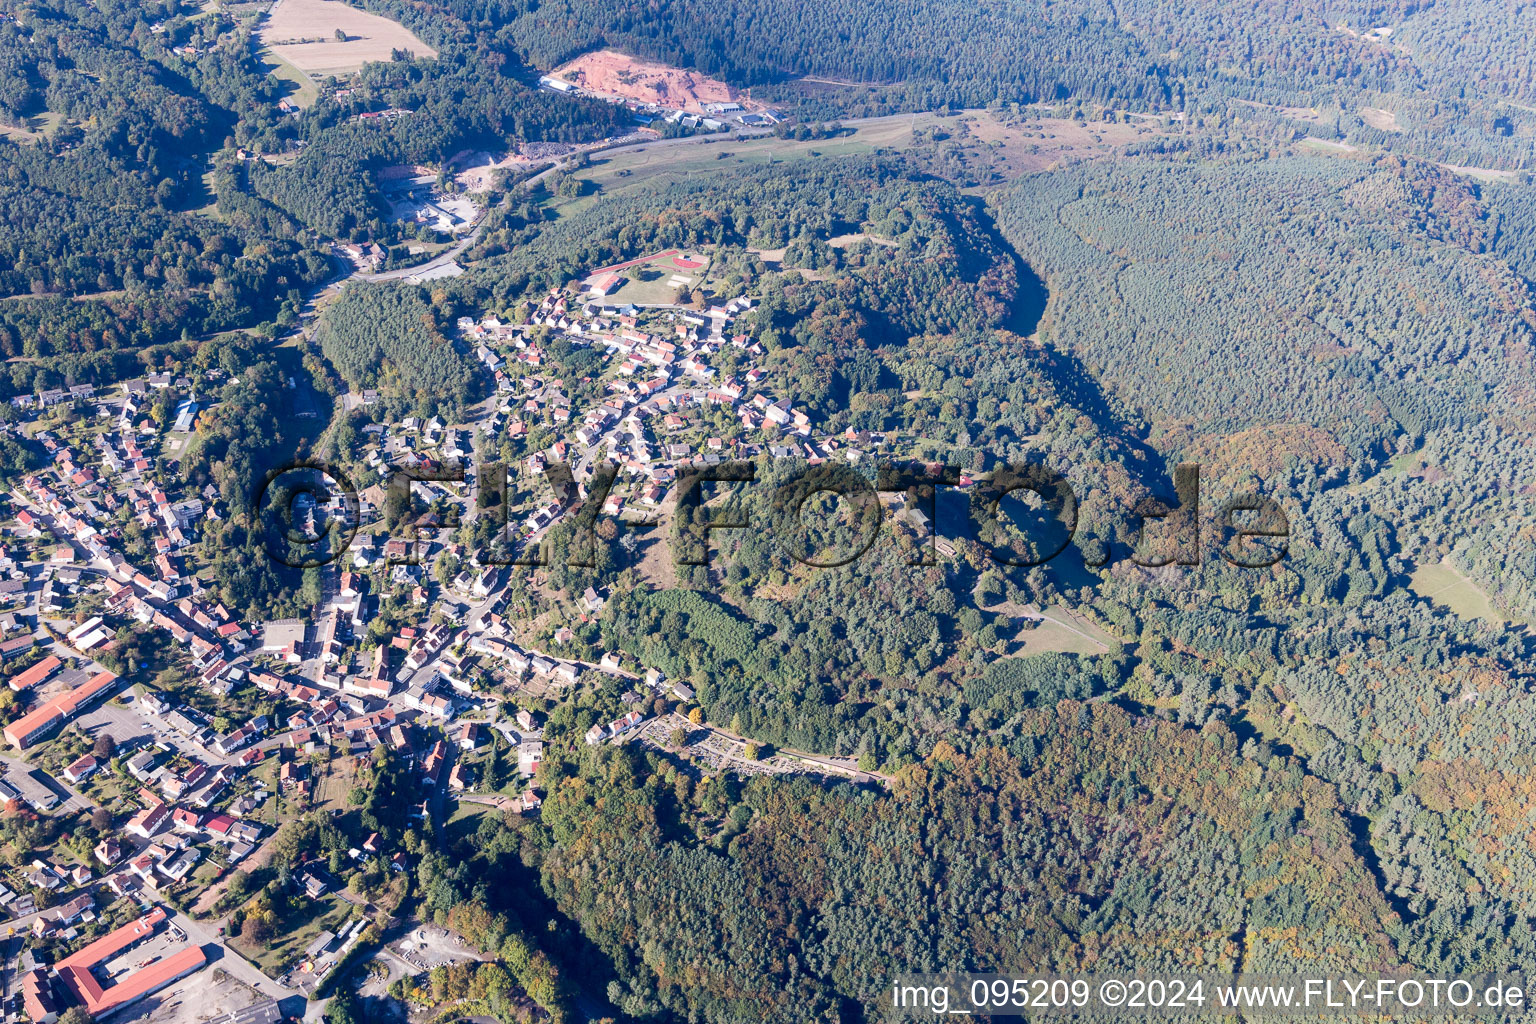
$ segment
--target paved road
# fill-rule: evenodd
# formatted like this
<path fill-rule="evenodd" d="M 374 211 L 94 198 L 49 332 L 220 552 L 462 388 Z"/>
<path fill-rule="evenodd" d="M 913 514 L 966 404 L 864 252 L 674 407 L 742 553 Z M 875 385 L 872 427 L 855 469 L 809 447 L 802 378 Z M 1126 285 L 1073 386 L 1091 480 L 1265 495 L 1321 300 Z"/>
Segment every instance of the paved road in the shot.
<path fill-rule="evenodd" d="M 889 785 L 893 780 L 892 776 L 876 772 L 858 769 L 856 758 L 838 758 L 808 752 L 786 747 L 775 747 L 778 753 L 792 758 L 833 770 L 838 773 L 853 777 L 856 781 L 867 778 Z M 745 743 L 749 741 L 748 737 L 738 735 L 725 728 L 706 721 L 700 725 L 689 724 L 685 727 L 692 729 L 703 729 L 738 743 Z M 675 717 L 682 718 L 674 712 Z"/>
<path fill-rule="evenodd" d="M 184 930 L 190 942 L 203 947 L 212 964 L 272 999 L 281 1000 L 300 994 L 298 990 L 288 988 L 271 979 L 229 947 L 218 933 L 218 922 L 201 923 L 176 910 L 168 904 L 163 904 L 169 922 Z"/>
<path fill-rule="evenodd" d="M 648 139 L 580 151 L 571 158 L 553 163 L 526 180 L 523 184 L 534 184 L 573 165 L 576 159 L 601 153 L 607 154 L 644 148 L 671 148 L 758 139 L 771 135 L 771 131 L 762 130 L 748 131 L 734 129 L 725 133 L 664 139 Z M 320 285 L 310 296 L 311 300 L 334 285 L 348 281 L 382 282 L 402 280 L 444 266 L 474 246 L 479 240 L 490 218 L 486 216 L 481 218 L 465 237 L 448 249 L 424 263 L 410 267 L 370 274 L 358 270 Z M 910 120 L 914 114 L 899 114 L 874 117 L 844 119 L 840 123 L 848 128 L 899 120 Z M 512 198 L 510 192 L 502 203 L 509 203 Z"/>

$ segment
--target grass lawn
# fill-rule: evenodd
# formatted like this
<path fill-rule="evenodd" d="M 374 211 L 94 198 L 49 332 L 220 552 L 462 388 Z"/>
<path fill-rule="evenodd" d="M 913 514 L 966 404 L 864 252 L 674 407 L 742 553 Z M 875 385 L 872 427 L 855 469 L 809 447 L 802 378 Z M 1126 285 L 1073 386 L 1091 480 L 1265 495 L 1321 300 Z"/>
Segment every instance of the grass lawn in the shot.
<path fill-rule="evenodd" d="M 1123 645 L 1111 635 L 1086 618 L 1060 605 L 1051 605 L 1044 610 L 1044 614 L 1051 617 L 1036 628 L 1020 635 L 1023 647 L 1019 654 L 1030 655 L 1053 652 L 1086 655 L 1099 655 L 1117 650 Z"/>
<path fill-rule="evenodd" d="M 304 951 L 323 930 L 337 932 L 357 911 L 350 905 L 333 894 L 314 900 L 306 898 L 296 899 L 294 910 L 279 924 L 271 946 L 265 949 L 254 948 L 242 935 L 230 940 L 244 956 L 256 963 L 262 972 L 275 979 L 302 960 Z"/>
<path fill-rule="evenodd" d="M 1480 619 L 1492 622 L 1508 621 L 1506 617 L 1497 611 L 1486 594 L 1443 559 L 1441 562 L 1418 566 L 1411 576 L 1410 587 L 1415 593 L 1447 608 L 1462 619 Z"/>
<path fill-rule="evenodd" d="M 210 168 L 201 175 L 204 191 L 209 200 L 206 204 L 188 211 L 193 214 L 217 218 L 221 218 L 217 206 L 217 197 L 215 185 L 216 172 Z"/>
<path fill-rule="evenodd" d="M 1388 476 L 1397 476 L 1416 468 L 1420 461 L 1421 449 L 1409 452 L 1401 453 L 1392 457 L 1383 475 Z"/>
<path fill-rule="evenodd" d="M 626 303 L 645 304 L 667 303 L 674 302 L 679 290 L 668 283 L 670 277 L 665 274 L 658 279 L 650 281 L 642 281 L 630 276 L 624 284 L 609 296 L 609 301 L 620 304 Z"/>
<path fill-rule="evenodd" d="M 317 101 L 319 95 L 317 86 L 310 76 L 268 48 L 262 48 L 258 55 L 270 74 L 284 81 L 292 83 L 297 89 L 286 97 L 295 105 L 301 108 L 307 108 Z"/>
<path fill-rule="evenodd" d="M 22 143 L 35 142 L 53 133 L 64 120 L 64 116 L 47 110 L 45 113 L 27 118 L 25 127 L 0 125 L 0 135 Z"/>
<path fill-rule="evenodd" d="M 220 865 L 206 858 L 195 870 L 192 877 L 195 889 L 200 890 L 214 882 L 221 874 L 223 870 Z"/>
<path fill-rule="evenodd" d="M 97 773 L 75 788 L 98 805 L 108 808 L 121 807 L 132 796 L 137 794 L 138 784 L 132 779 L 116 775 L 108 769 Z"/>
<path fill-rule="evenodd" d="M 444 826 L 448 843 L 453 843 L 474 832 L 479 826 L 480 817 L 487 812 L 495 810 L 487 805 L 460 801 Z"/>
<path fill-rule="evenodd" d="M 316 771 L 315 786 L 315 807 L 326 811 L 339 810 L 344 812 L 353 809 L 347 798 L 357 784 L 350 756 L 341 756 L 333 759 Z"/>
<path fill-rule="evenodd" d="M 644 264 L 627 268 L 623 271 L 624 283 L 607 298 L 610 302 L 645 304 L 669 303 L 675 301 L 681 286 L 697 290 L 703 286 L 709 270 L 716 262 L 704 253 L 705 266 L 693 269 L 679 268 L 670 256 Z M 689 284 L 676 286 L 671 283 L 674 277 L 688 279 Z M 700 257 L 700 253 L 694 252 L 689 255 Z"/>
<path fill-rule="evenodd" d="M 879 147 L 905 148 L 911 141 L 912 133 L 907 121 L 863 127 L 843 138 L 797 142 L 771 137 L 749 140 L 722 139 L 711 144 L 654 145 L 618 152 L 611 156 L 595 155 L 589 167 L 576 172 L 579 177 L 595 184 L 608 194 L 619 194 L 642 187 L 660 178 L 683 180 L 693 173 L 707 173 L 734 168 L 755 167 L 816 155 L 827 156 L 864 155 Z"/>

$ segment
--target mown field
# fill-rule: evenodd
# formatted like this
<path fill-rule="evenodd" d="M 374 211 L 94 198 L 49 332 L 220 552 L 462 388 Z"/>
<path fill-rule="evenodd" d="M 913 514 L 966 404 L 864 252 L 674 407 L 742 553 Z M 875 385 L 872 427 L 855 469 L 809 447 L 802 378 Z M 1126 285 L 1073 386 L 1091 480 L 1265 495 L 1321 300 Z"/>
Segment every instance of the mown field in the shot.
<path fill-rule="evenodd" d="M 1494 622 L 1505 622 L 1508 618 L 1497 610 L 1484 592 L 1445 561 L 1418 566 L 1412 573 L 1410 587 L 1415 593 L 1444 607 L 1463 619 L 1479 619 Z"/>

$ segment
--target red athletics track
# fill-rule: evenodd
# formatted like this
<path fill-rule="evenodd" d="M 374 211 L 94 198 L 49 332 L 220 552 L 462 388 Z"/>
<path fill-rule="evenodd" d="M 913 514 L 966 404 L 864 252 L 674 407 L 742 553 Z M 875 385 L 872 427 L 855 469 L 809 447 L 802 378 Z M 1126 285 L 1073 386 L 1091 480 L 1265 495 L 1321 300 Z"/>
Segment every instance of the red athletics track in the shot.
<path fill-rule="evenodd" d="M 588 276 L 593 277 L 606 273 L 617 271 L 665 257 L 675 256 L 679 254 L 679 250 L 673 249 L 666 249 L 654 254 L 592 271 Z"/>

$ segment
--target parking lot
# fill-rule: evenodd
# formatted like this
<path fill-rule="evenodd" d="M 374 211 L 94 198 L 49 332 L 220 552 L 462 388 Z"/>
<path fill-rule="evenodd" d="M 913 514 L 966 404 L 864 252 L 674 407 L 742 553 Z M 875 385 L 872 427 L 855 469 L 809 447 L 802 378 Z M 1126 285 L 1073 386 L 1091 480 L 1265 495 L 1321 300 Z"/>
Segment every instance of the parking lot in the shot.
<path fill-rule="evenodd" d="M 264 997 L 217 967 L 195 973 L 147 1000 L 138 1007 L 113 1020 L 125 1023 L 131 1021 L 146 1024 L 198 1024 L 265 1001 Z"/>
<path fill-rule="evenodd" d="M 123 976 L 143 968 L 150 963 L 176 953 L 187 946 L 186 938 L 179 928 L 172 926 L 163 929 L 152 937 L 128 950 L 119 956 L 106 962 L 104 966 L 106 972 L 114 982 L 119 982 Z"/>
<path fill-rule="evenodd" d="M 119 747 L 126 747 L 152 738 L 152 732 L 144 717 L 138 710 L 132 692 L 128 691 L 126 695 L 131 699 L 127 706 L 118 705 L 114 700 L 109 700 L 80 715 L 76 720 L 80 728 L 94 738 L 104 734 L 111 736 Z"/>

